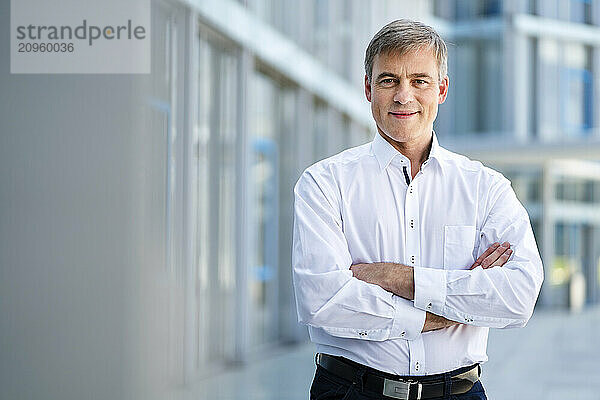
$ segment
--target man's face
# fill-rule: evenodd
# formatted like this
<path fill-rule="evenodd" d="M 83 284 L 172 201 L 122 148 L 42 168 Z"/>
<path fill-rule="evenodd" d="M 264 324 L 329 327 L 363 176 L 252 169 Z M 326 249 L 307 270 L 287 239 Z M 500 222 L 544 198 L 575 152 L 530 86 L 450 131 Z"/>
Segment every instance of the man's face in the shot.
<path fill-rule="evenodd" d="M 439 82 L 437 62 L 432 50 L 425 48 L 416 51 L 409 52 L 402 55 L 395 53 L 381 53 L 374 58 L 371 83 L 365 78 L 365 92 L 367 99 L 371 104 L 372 113 L 379 131 L 394 140 L 409 145 L 423 145 L 429 141 L 434 121 L 437 115 L 438 105 L 445 101 L 448 88 L 448 80 L 447 76 Z"/>

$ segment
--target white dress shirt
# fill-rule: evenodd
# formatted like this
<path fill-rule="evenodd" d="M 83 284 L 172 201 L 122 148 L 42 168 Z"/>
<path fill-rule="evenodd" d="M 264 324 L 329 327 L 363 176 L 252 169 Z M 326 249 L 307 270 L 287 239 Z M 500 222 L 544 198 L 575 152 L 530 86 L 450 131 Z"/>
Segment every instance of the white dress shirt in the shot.
<path fill-rule="evenodd" d="M 378 134 L 372 142 L 350 149 L 312 165 L 304 171 L 294 188 L 293 275 L 299 321 L 309 326 L 309 333 L 319 352 L 341 356 L 383 371 L 400 375 L 425 375 L 439 373 L 487 360 L 486 349 L 489 328 L 523 327 L 531 316 L 543 279 L 542 265 L 527 213 L 516 197 L 509 181 L 498 172 L 441 147 L 434 133 L 430 156 L 412 180 L 410 160 L 399 152 Z M 377 286 L 355 279 L 349 268 L 353 263 L 393 262 L 414 266 L 415 302 L 401 298 Z M 513 254 L 503 267 L 468 269 L 493 242 L 510 242 Z M 422 333 L 426 311 L 463 323 L 449 328 Z"/>

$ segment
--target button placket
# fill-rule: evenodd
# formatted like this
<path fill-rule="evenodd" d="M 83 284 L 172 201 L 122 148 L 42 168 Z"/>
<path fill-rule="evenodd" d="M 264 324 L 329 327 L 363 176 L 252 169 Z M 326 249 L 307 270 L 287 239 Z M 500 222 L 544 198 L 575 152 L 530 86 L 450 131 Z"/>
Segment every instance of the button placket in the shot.
<path fill-rule="evenodd" d="M 425 372 L 425 364 L 424 366 L 425 358 L 425 354 L 424 345 L 422 337 L 416 339 L 408 342 L 409 348 L 409 355 L 410 359 L 409 363 L 410 373 L 412 375 L 417 374 L 422 376 Z"/>
<path fill-rule="evenodd" d="M 414 182 L 414 180 L 408 187 L 407 193 L 405 199 L 405 245 L 405 259 L 409 266 L 416 266 L 420 265 L 420 232 L 418 223 L 419 219 L 419 201 Z"/>
<path fill-rule="evenodd" d="M 419 210 L 419 198 L 416 185 L 413 179 L 408 186 L 405 193 L 404 222 L 404 239 L 405 243 L 404 250 L 404 260 L 412 266 L 419 266 L 421 262 L 420 257 L 420 230 L 419 223 L 420 219 Z M 426 373 L 424 344 L 421 335 L 418 338 L 407 342 L 409 347 L 409 370 L 411 375 L 422 375 Z"/>

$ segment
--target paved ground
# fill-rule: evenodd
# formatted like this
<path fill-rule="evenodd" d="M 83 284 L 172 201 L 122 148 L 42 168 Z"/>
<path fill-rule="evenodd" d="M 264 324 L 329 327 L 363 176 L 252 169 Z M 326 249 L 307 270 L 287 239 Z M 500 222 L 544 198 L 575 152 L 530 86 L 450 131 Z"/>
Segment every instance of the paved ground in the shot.
<path fill-rule="evenodd" d="M 490 395 L 490 399 L 542 399 L 546 400 L 561 399 L 600 400 L 600 308 L 586 309 L 580 314 L 570 314 L 565 311 L 553 311 L 537 312 L 525 329 L 491 331 L 488 346 L 488 355 L 490 360 L 485 366 L 483 381 Z"/>
<path fill-rule="evenodd" d="M 570 314 L 565 311 L 537 311 L 525 329 L 491 330 L 489 339 L 488 352 L 490 360 L 483 367 L 482 381 L 491 400 L 536 399 L 600 400 L 600 308 L 585 309 L 581 314 Z M 304 400 L 308 398 L 307 392 L 314 372 L 313 346 L 309 344 L 284 349 L 279 353 L 259 362 L 252 363 L 244 367 L 230 370 L 211 378 L 200 381 L 182 393 L 182 399 L 233 400 Z"/>

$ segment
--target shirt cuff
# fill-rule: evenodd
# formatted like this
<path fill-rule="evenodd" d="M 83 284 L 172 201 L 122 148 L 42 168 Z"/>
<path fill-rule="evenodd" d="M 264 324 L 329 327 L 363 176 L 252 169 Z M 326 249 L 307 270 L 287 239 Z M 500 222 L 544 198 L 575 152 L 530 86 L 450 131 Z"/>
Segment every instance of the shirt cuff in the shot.
<path fill-rule="evenodd" d="M 435 314 L 440 316 L 445 304 L 447 290 L 446 285 L 446 270 L 428 268 L 414 267 L 414 283 L 415 287 L 414 300 L 415 307 Z"/>
<path fill-rule="evenodd" d="M 413 302 L 395 295 L 393 295 L 394 305 L 394 316 L 393 325 L 390 334 L 390 339 L 401 339 L 412 340 L 416 339 L 420 336 L 424 326 L 426 313 L 422 310 L 415 308 Z"/>

